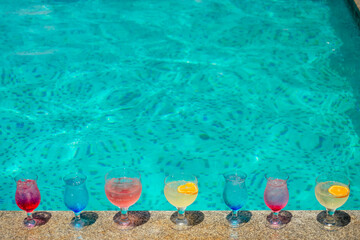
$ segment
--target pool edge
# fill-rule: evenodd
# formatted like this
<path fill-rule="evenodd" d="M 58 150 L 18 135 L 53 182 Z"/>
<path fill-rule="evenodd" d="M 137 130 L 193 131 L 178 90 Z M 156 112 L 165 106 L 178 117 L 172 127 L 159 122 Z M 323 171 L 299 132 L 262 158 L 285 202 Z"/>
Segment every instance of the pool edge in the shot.
<path fill-rule="evenodd" d="M 238 239 L 338 239 L 360 239 L 360 210 L 346 210 L 338 212 L 344 217 L 343 221 L 348 221 L 346 225 L 336 232 L 330 232 L 320 229 L 320 225 L 317 219 L 319 215 L 322 211 L 317 210 L 311 211 L 289 211 L 284 212 L 292 219 L 287 226 L 279 231 L 271 230 L 265 226 L 266 218 L 270 211 L 245 211 L 244 214 L 251 217 L 249 222 L 242 227 L 237 229 L 232 229 L 227 227 L 225 218 L 230 211 L 190 211 L 189 213 L 196 225 L 189 230 L 181 232 L 173 230 L 171 226 L 170 216 L 175 213 L 171 211 L 135 211 L 131 213 L 140 217 L 140 225 L 131 230 L 125 231 L 117 229 L 113 221 L 113 216 L 118 213 L 114 211 L 101 211 L 85 212 L 88 216 L 92 216 L 97 219 L 93 224 L 80 231 L 75 231 L 70 228 L 69 223 L 73 217 L 73 213 L 69 211 L 57 211 L 39 212 L 50 217 L 47 223 L 43 225 L 30 230 L 24 229 L 22 225 L 22 221 L 26 214 L 20 211 L 0 211 L 1 232 L 3 239 L 23 239 L 27 238 L 36 239 L 114 239 L 118 238 L 133 239 L 227 239 L 231 238 Z"/>
<path fill-rule="evenodd" d="M 354 12 L 354 14 L 356 18 L 357 23 L 360 27 L 360 0 L 348 0 L 348 1 L 350 4 Z"/>

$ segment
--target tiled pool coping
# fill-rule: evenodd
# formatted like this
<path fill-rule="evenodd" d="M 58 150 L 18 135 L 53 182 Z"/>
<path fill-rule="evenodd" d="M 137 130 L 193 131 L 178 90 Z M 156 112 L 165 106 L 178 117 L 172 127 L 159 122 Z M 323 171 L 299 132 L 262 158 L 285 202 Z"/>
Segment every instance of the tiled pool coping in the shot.
<path fill-rule="evenodd" d="M 251 216 L 250 221 L 240 228 L 234 230 L 225 226 L 225 218 L 229 211 L 211 211 L 189 212 L 196 225 L 189 230 L 182 232 L 173 230 L 170 226 L 172 223 L 169 217 L 175 212 L 167 211 L 133 212 L 131 213 L 141 217 L 138 227 L 131 230 L 124 231 L 116 228 L 113 219 L 116 212 L 112 211 L 84 212 L 84 217 L 90 219 L 98 218 L 93 224 L 86 227 L 80 231 L 75 231 L 70 228 L 69 223 L 73 216 L 72 212 L 66 211 L 61 211 L 37 212 L 38 218 L 48 219 L 47 223 L 30 230 L 22 228 L 22 221 L 25 216 L 25 212 L 15 211 L 0 211 L 0 239 L 308 239 L 360 239 L 360 211 L 340 211 L 345 226 L 335 232 L 330 232 L 320 229 L 317 219 L 320 215 L 321 211 L 293 211 L 285 212 L 292 218 L 286 227 L 280 230 L 273 230 L 265 227 L 266 217 L 270 211 L 259 211 L 243 212 Z"/>

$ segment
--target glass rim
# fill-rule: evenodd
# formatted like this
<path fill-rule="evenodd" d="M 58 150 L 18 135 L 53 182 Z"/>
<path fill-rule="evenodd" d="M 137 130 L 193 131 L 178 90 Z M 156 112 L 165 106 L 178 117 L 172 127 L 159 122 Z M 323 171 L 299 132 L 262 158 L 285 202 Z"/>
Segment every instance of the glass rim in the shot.
<path fill-rule="evenodd" d="M 164 182 L 166 185 L 166 180 L 171 177 L 183 176 L 187 176 L 195 178 L 194 179 L 194 181 L 196 185 L 198 184 L 198 180 L 196 176 L 194 174 L 185 172 L 180 172 L 178 173 L 173 173 L 169 174 L 165 177 Z"/>
<path fill-rule="evenodd" d="M 34 180 L 36 182 L 38 179 L 38 175 L 35 173 L 33 173 L 29 171 L 21 171 L 17 173 L 13 178 L 15 182 L 18 182 L 20 180 L 22 181 L 26 179 L 27 180 Z M 26 175 L 30 175 L 32 177 L 30 178 L 26 178 Z M 24 177 L 21 177 L 22 176 Z"/>
<path fill-rule="evenodd" d="M 113 172 L 119 171 L 123 171 L 124 172 L 129 171 L 135 173 L 137 176 L 138 174 L 138 179 L 141 180 L 141 176 L 140 172 L 132 168 L 124 167 L 117 167 L 119 168 L 114 168 L 109 171 L 105 174 L 105 180 L 106 182 L 111 179 L 108 179 L 108 175 Z M 125 175 L 124 177 L 126 177 Z"/>
<path fill-rule="evenodd" d="M 79 178 L 84 180 L 84 183 L 87 179 L 87 176 L 85 174 L 78 172 L 72 172 L 74 173 L 70 173 L 66 175 L 63 177 L 63 181 L 66 182 L 67 178 L 74 178 L 74 179 L 78 177 L 81 177 Z M 70 177 L 73 176 L 75 177 Z"/>
<path fill-rule="evenodd" d="M 223 174 L 224 178 L 227 179 L 228 179 L 229 175 L 235 175 L 240 177 L 242 179 L 240 180 L 231 180 L 230 178 L 230 181 L 242 182 L 246 180 L 247 176 L 248 175 L 244 172 L 240 170 L 235 169 L 235 170 L 228 171 Z"/>
<path fill-rule="evenodd" d="M 337 177 L 345 179 L 347 183 L 343 182 L 341 183 L 348 185 L 346 186 L 350 186 L 350 180 L 345 174 L 341 173 L 336 173 L 326 172 L 324 173 L 323 173 L 317 176 L 315 182 L 316 180 L 316 184 L 323 182 L 325 181 L 319 181 L 319 178 L 327 176 L 329 176 L 329 180 L 327 181 L 337 181 L 335 180 L 330 180 Z M 330 176 L 334 176 L 335 177 L 330 177 Z"/>
<path fill-rule="evenodd" d="M 275 172 L 269 172 L 265 174 L 266 181 L 267 180 L 274 180 L 276 179 L 285 180 L 285 182 L 287 182 L 289 178 L 289 175 L 287 173 L 278 171 L 273 171 Z"/>

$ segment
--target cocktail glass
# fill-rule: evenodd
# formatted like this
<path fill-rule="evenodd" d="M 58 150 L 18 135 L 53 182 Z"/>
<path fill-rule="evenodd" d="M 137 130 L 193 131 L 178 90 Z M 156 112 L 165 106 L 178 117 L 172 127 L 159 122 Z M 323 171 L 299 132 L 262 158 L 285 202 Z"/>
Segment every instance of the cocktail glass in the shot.
<path fill-rule="evenodd" d="M 264 200 L 266 205 L 273 211 L 269 217 L 266 225 L 270 228 L 275 229 L 280 229 L 286 226 L 282 221 L 280 215 L 279 217 L 279 212 L 287 205 L 289 198 L 289 194 L 287 186 L 288 175 L 284 173 L 278 172 L 270 173 L 265 175 L 267 182 L 266 188 L 264 192 Z"/>
<path fill-rule="evenodd" d="M 247 200 L 248 196 L 246 187 L 245 182 L 247 175 L 240 171 L 234 171 L 223 174 L 226 182 L 223 193 L 223 198 L 227 206 L 232 209 L 232 213 L 226 217 L 230 227 L 235 228 L 239 227 L 247 223 L 238 215 L 238 211 L 244 206 Z"/>
<path fill-rule="evenodd" d="M 120 208 L 121 213 L 120 218 L 114 220 L 118 225 L 119 223 L 119 228 L 126 230 L 134 228 L 134 223 L 129 217 L 128 212 L 128 208 L 134 204 L 138 201 L 141 195 L 142 189 L 141 179 L 140 175 L 137 171 L 127 168 L 117 168 L 107 173 L 105 177 L 106 184 L 105 185 L 105 192 L 108 199 L 112 204 Z"/>
<path fill-rule="evenodd" d="M 334 216 L 335 210 L 343 205 L 348 200 L 350 192 L 350 183 L 349 179 L 345 176 L 341 174 L 335 173 L 324 173 L 317 177 L 316 180 L 315 195 L 319 203 L 326 208 L 326 216 L 324 220 L 323 225 L 324 229 L 331 231 L 337 230 L 339 227 L 336 219 Z"/>
<path fill-rule="evenodd" d="M 64 202 L 67 207 L 68 208 L 73 211 L 75 215 L 75 219 L 72 219 L 71 224 L 75 229 L 79 229 L 83 228 L 85 224 L 83 220 L 80 218 L 80 214 L 83 209 L 88 205 L 89 195 L 86 186 L 86 176 L 80 173 L 71 173 L 64 177 L 63 179 L 66 185 L 65 184 Z"/>
<path fill-rule="evenodd" d="M 164 193 L 167 200 L 171 204 L 177 208 L 177 217 L 174 223 L 176 224 L 171 227 L 177 230 L 185 230 L 191 227 L 189 224 L 188 220 L 185 215 L 185 209 L 194 202 L 197 197 L 198 193 L 198 183 L 197 179 L 194 175 L 183 173 L 175 173 L 170 175 L 165 178 L 165 182 Z"/>
<path fill-rule="evenodd" d="M 27 212 L 27 218 L 25 218 L 23 223 L 27 228 L 31 228 L 36 225 L 36 221 L 33 219 L 32 214 L 33 210 L 37 208 L 40 203 L 41 198 L 37 183 L 38 176 L 35 174 L 27 172 L 24 172 L 17 175 L 14 179 L 17 185 L 16 193 L 15 198 L 16 203 L 19 208 Z"/>

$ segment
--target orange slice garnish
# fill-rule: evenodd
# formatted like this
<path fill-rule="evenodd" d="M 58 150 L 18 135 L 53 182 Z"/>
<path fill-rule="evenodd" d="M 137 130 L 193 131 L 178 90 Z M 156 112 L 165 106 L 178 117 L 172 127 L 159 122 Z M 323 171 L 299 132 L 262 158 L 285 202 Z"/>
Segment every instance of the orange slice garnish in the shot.
<path fill-rule="evenodd" d="M 335 185 L 331 186 L 328 190 L 328 192 L 337 198 L 343 198 L 349 196 L 350 190 L 346 187 L 338 185 Z"/>
<path fill-rule="evenodd" d="M 194 195 L 198 193 L 198 189 L 197 186 L 193 183 L 191 182 L 189 182 L 184 185 L 182 185 L 178 186 L 177 191 L 180 193 L 189 194 Z"/>

